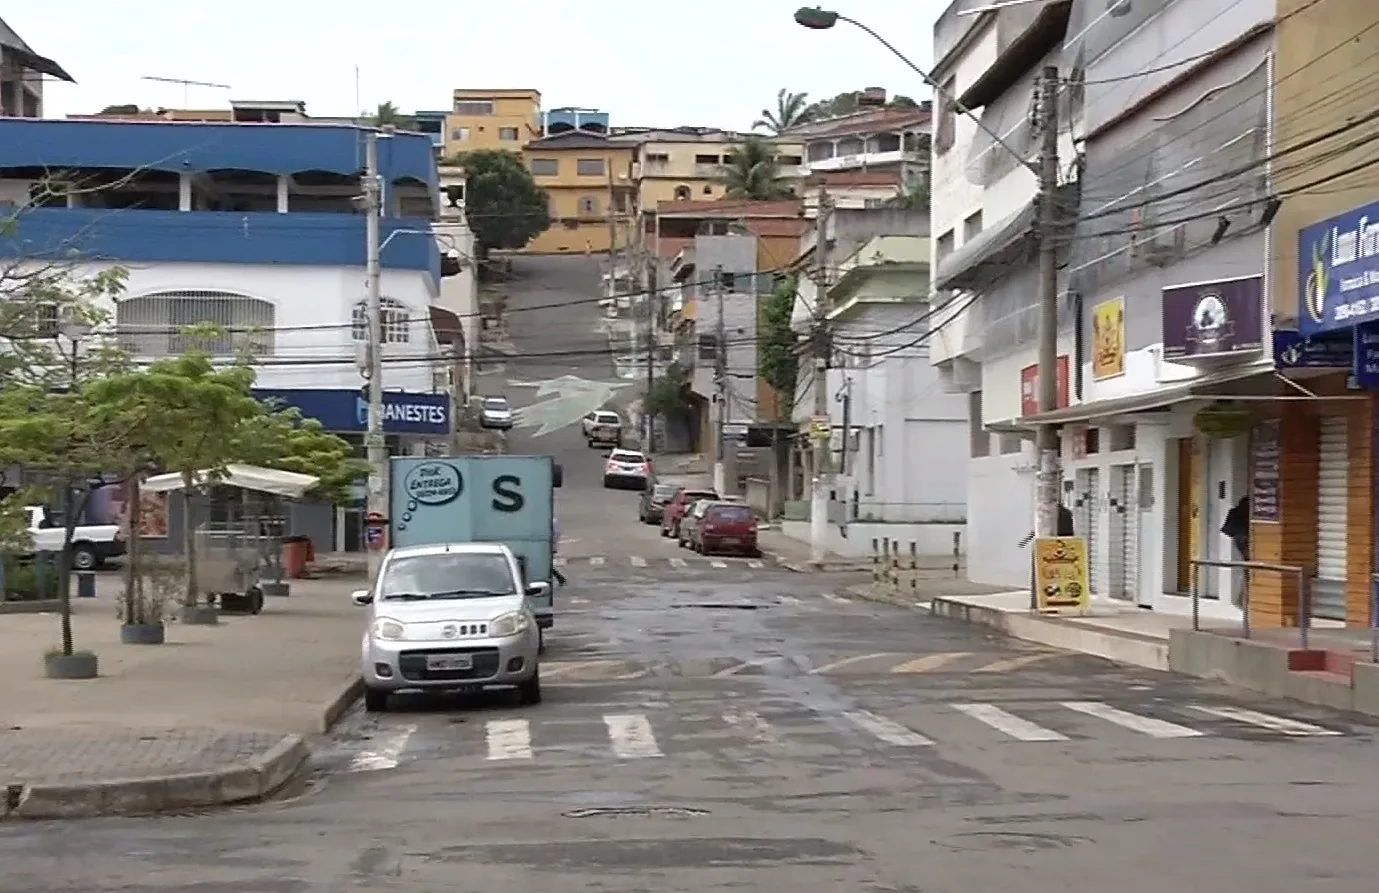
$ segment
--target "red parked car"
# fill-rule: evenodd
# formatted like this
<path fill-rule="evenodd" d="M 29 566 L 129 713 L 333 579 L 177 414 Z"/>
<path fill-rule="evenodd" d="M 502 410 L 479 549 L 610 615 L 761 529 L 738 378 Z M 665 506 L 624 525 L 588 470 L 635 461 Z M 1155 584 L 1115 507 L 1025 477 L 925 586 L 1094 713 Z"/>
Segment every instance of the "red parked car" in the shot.
<path fill-rule="evenodd" d="M 661 520 L 661 536 L 665 537 L 678 538 L 680 531 L 680 522 L 684 515 L 694 503 L 702 499 L 719 500 L 719 495 L 711 489 L 682 488 L 678 489 L 670 502 L 665 505 Z"/>
<path fill-rule="evenodd" d="M 703 517 L 694 525 L 690 535 L 690 546 L 693 551 L 706 555 L 712 552 L 729 552 L 742 554 L 753 558 L 760 557 L 757 539 L 757 525 L 755 516 L 748 506 L 738 503 L 710 503 L 704 511 Z"/>

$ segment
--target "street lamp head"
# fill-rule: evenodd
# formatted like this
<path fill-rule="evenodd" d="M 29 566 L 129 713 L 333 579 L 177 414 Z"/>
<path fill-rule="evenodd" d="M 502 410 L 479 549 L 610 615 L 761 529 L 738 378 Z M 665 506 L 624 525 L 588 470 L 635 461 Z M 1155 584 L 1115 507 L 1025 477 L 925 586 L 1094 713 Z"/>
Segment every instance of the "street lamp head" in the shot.
<path fill-rule="evenodd" d="M 80 314 L 73 310 L 63 313 L 56 331 L 65 339 L 72 342 L 77 342 L 87 337 L 92 332 L 92 327 L 88 321 L 82 318 Z"/>
<path fill-rule="evenodd" d="M 838 13 L 830 10 L 826 10 L 820 7 L 801 7 L 794 14 L 794 21 L 801 26 L 814 30 L 826 30 L 834 27 L 840 17 Z"/>

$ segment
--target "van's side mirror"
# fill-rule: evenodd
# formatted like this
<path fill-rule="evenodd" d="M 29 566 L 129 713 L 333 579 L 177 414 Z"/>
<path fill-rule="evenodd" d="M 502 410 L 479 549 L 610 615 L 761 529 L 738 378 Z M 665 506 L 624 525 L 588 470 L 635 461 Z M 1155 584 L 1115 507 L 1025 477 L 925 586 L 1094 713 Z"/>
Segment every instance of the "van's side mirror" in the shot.
<path fill-rule="evenodd" d="M 531 597 L 542 597 L 548 594 L 550 590 L 550 585 L 548 582 L 540 581 L 528 583 L 525 588 L 525 595 Z"/>
<path fill-rule="evenodd" d="M 365 606 L 371 604 L 373 600 L 373 595 L 372 590 L 365 589 L 354 591 L 351 595 L 351 600 L 355 606 Z"/>

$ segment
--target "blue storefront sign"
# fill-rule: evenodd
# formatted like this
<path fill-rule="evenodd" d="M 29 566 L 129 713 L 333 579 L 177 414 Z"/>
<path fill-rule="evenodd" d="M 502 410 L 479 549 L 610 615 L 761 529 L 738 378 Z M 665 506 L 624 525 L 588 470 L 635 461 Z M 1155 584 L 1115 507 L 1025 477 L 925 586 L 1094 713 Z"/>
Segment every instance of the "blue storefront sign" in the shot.
<path fill-rule="evenodd" d="M 1299 330 L 1304 335 L 1311 335 L 1365 322 L 1379 320 L 1379 201 L 1319 222 L 1298 232 L 1298 250 Z"/>
<path fill-rule="evenodd" d="M 1354 363 L 1352 373 L 1355 387 L 1363 388 L 1379 388 L 1379 324 L 1365 323 L 1355 326 L 1353 340 Z"/>
<path fill-rule="evenodd" d="M 357 390 L 301 389 L 254 389 L 255 396 L 262 400 L 275 400 L 299 410 L 304 416 L 316 419 L 328 430 L 339 433 L 364 433 L 368 428 L 368 403 Z M 448 435 L 451 431 L 451 397 L 447 394 L 384 392 L 384 432 L 388 434 L 409 435 Z"/>
<path fill-rule="evenodd" d="M 1354 342 L 1350 332 L 1306 337 L 1296 330 L 1274 330 L 1273 338 L 1275 365 L 1277 369 L 1325 369 L 1350 370 L 1354 361 Z"/>

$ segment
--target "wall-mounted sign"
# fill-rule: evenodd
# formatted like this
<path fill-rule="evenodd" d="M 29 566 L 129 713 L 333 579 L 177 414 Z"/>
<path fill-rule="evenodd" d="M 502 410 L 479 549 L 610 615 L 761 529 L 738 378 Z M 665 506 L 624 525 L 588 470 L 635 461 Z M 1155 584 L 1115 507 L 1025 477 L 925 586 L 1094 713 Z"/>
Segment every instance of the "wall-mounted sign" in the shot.
<path fill-rule="evenodd" d="M 1122 296 L 1095 305 L 1091 310 L 1092 330 L 1092 375 L 1094 380 L 1099 381 L 1125 375 L 1126 349 L 1125 316 L 1125 301 Z"/>
<path fill-rule="evenodd" d="M 1347 333 L 1337 333 L 1326 335 L 1304 336 L 1296 330 L 1274 330 L 1273 335 L 1273 349 L 1276 369 L 1322 368 L 1351 370 L 1354 363 L 1354 337 L 1346 337 Z"/>
<path fill-rule="evenodd" d="M 1021 415 L 1027 418 L 1035 415 L 1039 412 L 1038 397 L 1038 364 L 1033 364 L 1022 368 L 1020 376 L 1021 404 Z M 1057 359 L 1056 371 L 1057 391 L 1057 409 L 1067 408 L 1070 400 L 1069 381 L 1069 355 L 1059 355 Z"/>
<path fill-rule="evenodd" d="M 1281 453 L 1281 422 L 1277 420 L 1267 420 L 1259 423 L 1251 432 L 1249 448 L 1250 468 L 1250 516 L 1252 521 L 1275 523 L 1281 519 L 1280 493 Z"/>
<path fill-rule="evenodd" d="M 1196 360 L 1217 360 L 1260 350 L 1263 346 L 1263 276 L 1253 276 L 1227 280 L 1170 287 L 1161 291 L 1161 303 L 1163 355 L 1165 360 L 1190 363 Z"/>
<path fill-rule="evenodd" d="M 1355 388 L 1379 388 L 1379 321 L 1358 324 L 1353 330 L 1353 360 L 1352 375 Z"/>
<path fill-rule="evenodd" d="M 1305 336 L 1379 319 L 1379 201 L 1321 221 L 1298 231 L 1298 250 L 1299 329 Z"/>
<path fill-rule="evenodd" d="M 270 400 L 299 410 L 305 417 L 317 419 L 327 431 L 342 433 L 366 432 L 368 421 L 368 404 L 355 389 L 255 389 L 254 396 L 261 400 Z M 451 398 L 449 394 L 418 393 L 385 391 L 383 427 L 385 434 L 449 435 L 451 426 Z"/>

